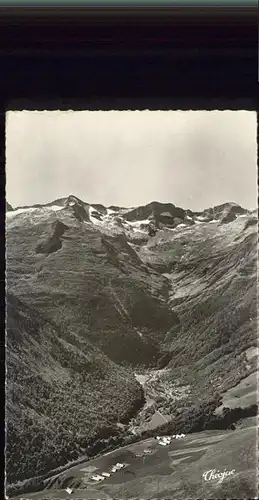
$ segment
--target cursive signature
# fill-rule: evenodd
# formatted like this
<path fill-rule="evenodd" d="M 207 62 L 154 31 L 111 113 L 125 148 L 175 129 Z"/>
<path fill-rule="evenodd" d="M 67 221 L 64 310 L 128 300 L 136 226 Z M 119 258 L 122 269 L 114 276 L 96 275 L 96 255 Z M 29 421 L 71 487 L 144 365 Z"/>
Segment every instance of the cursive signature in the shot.
<path fill-rule="evenodd" d="M 235 473 L 235 469 L 228 471 L 225 468 L 224 472 L 220 472 L 219 470 L 213 469 L 214 470 L 209 470 L 204 472 L 203 475 L 203 477 L 205 481 L 209 481 L 214 479 L 218 479 L 219 484 L 220 483 L 228 476 L 230 476 L 234 474 Z"/>

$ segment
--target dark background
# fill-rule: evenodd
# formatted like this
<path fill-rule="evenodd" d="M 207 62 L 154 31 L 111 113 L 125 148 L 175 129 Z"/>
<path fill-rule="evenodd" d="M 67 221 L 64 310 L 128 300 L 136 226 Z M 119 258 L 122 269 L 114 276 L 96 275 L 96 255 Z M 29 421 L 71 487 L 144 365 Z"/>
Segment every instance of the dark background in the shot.
<path fill-rule="evenodd" d="M 255 109 L 257 74 L 257 9 L 247 6 L 240 7 L 76 7 L 0 7 L 0 17 L 1 97 L 3 107 L 18 109 L 55 109 L 59 108 L 118 109 L 136 108 L 165 109 L 175 108 L 188 109 Z"/>

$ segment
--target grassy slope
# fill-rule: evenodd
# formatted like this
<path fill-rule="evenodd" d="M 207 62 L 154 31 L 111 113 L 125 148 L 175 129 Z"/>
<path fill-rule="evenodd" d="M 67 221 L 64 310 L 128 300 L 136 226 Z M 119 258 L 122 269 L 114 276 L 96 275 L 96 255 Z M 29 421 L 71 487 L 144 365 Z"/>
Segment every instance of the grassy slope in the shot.
<path fill-rule="evenodd" d="M 256 494 L 256 443 L 257 435 L 256 428 L 252 427 L 235 432 L 225 440 L 217 444 L 207 451 L 199 461 L 200 462 L 194 464 L 182 473 L 182 484 L 189 494 L 194 493 L 200 498 L 209 496 L 213 498 L 226 498 L 226 496 L 232 498 L 253 498 Z M 222 471 L 235 469 L 235 473 L 233 477 L 228 478 L 221 484 L 214 480 L 210 482 L 206 482 L 202 479 L 202 475 L 205 470 L 210 470 L 216 469 Z"/>
<path fill-rule="evenodd" d="M 173 440 L 169 447 L 162 448 L 154 439 L 131 445 L 125 448 L 83 464 L 76 466 L 51 481 L 52 489 L 46 489 L 40 493 L 27 496 L 35 500 L 67 498 L 65 489 L 68 485 L 74 490 L 70 498 L 89 500 L 95 498 L 105 498 L 109 500 L 113 498 L 154 500 L 159 498 L 176 500 L 190 498 L 252 498 L 256 496 L 256 480 L 255 476 L 256 458 L 256 428 L 254 425 L 237 431 L 210 431 L 194 434 L 188 434 L 183 440 Z M 90 479 L 90 466 L 97 474 L 107 470 L 118 461 L 125 462 L 129 465 L 123 470 L 113 475 L 101 484 L 94 484 Z M 213 469 L 221 471 L 236 469 L 232 480 L 225 479 L 221 485 L 214 480 L 205 482 L 202 476 L 204 472 Z M 146 457 L 143 451 L 148 448 L 153 452 Z"/>

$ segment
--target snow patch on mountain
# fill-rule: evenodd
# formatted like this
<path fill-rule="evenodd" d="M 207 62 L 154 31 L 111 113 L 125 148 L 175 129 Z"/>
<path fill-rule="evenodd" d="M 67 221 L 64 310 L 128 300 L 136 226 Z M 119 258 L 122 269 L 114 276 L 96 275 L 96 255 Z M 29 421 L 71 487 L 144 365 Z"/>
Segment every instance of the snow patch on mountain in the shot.
<path fill-rule="evenodd" d="M 200 221 L 204 222 L 208 219 L 205 217 L 201 216 L 197 216 L 197 220 Z"/>
<path fill-rule="evenodd" d="M 126 221 L 124 222 L 134 227 L 139 227 L 143 224 L 146 225 L 150 223 L 150 220 L 148 219 L 144 219 L 146 220 L 129 221 Z"/>
<path fill-rule="evenodd" d="M 39 209 L 31 207 L 29 208 L 24 208 L 16 209 L 12 211 L 6 213 L 6 217 L 9 219 L 10 218 L 12 218 L 18 215 L 26 213 L 30 213 L 34 212 L 38 210 Z"/>
<path fill-rule="evenodd" d="M 147 229 L 140 226 L 147 226 L 150 224 L 150 220 L 148 219 L 144 219 L 146 220 L 134 221 L 123 221 L 123 225 L 128 229 L 130 228 L 134 233 L 139 232 L 144 233 L 148 232 L 145 230 Z"/>
<path fill-rule="evenodd" d="M 43 208 L 51 209 L 49 210 L 55 211 L 59 211 L 63 209 L 64 207 L 56 205 L 50 205 L 52 206 L 45 207 Z M 73 204 L 75 203 L 71 203 L 69 205 Z"/>
<path fill-rule="evenodd" d="M 14 209 L 14 210 L 6 212 L 6 216 L 8 219 L 11 218 L 15 217 L 22 214 L 31 215 L 40 215 L 45 212 L 48 211 L 54 211 L 54 212 L 62 210 L 64 208 L 63 206 L 53 205 L 48 205 L 50 206 L 35 207 L 31 207 Z"/>

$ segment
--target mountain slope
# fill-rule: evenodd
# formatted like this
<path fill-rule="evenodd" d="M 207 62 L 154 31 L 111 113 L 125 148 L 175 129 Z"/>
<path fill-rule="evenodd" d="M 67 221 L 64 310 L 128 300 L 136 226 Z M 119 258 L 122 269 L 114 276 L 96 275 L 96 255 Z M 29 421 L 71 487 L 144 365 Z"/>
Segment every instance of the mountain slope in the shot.
<path fill-rule="evenodd" d="M 142 391 L 132 375 L 116 365 L 98 351 L 95 347 L 75 333 L 62 330 L 12 295 L 7 294 L 7 392 L 6 409 L 8 418 L 7 423 L 7 469 L 8 483 L 44 473 L 75 458 L 91 449 L 94 442 L 102 436 L 108 438 L 118 433 L 115 423 L 117 419 L 124 421 L 130 418 L 142 404 Z"/>
<path fill-rule="evenodd" d="M 7 281 L 8 290 L 18 296 L 26 303 L 33 303 L 34 307 L 60 326 L 64 325 L 97 344 L 114 361 L 148 365 L 154 365 L 157 361 L 159 345 L 171 325 L 179 321 L 173 311 L 168 310 L 167 301 L 169 288 L 167 279 L 145 266 L 129 244 L 125 235 L 108 230 L 103 232 L 101 226 L 88 222 L 89 209 L 81 203 L 70 206 L 67 202 L 63 210 L 53 210 L 45 208 L 19 209 L 17 216 L 14 211 L 7 221 L 7 264 L 8 268 Z M 83 217 L 78 220 L 78 213 Z"/>
<path fill-rule="evenodd" d="M 115 419 L 125 422 L 137 413 L 144 401 L 141 387 L 134 378 L 134 371 L 142 372 L 167 367 L 152 378 L 151 397 L 158 401 L 156 409 L 166 413 L 173 421 L 176 415 L 190 420 L 197 409 L 202 412 L 206 401 L 218 401 L 223 393 L 256 370 L 256 359 L 247 360 L 246 351 L 256 345 L 256 260 L 257 218 L 254 214 L 233 203 L 228 203 L 199 212 L 181 209 L 171 204 L 151 203 L 145 206 L 128 208 L 87 204 L 73 195 L 44 205 L 18 208 L 6 213 L 7 271 L 8 306 L 7 315 L 7 357 L 8 379 L 7 412 L 10 416 L 8 430 L 8 482 L 42 473 L 86 453 L 94 453 L 94 443 L 106 439 L 115 438 L 119 428 L 114 426 Z M 182 387 L 189 387 L 185 395 Z"/>
<path fill-rule="evenodd" d="M 256 345 L 257 254 L 256 250 L 257 236 L 257 221 L 252 215 L 241 216 L 227 224 L 218 222 L 200 224 L 172 232 L 164 230 L 159 232 L 145 245 L 139 247 L 138 252 L 142 260 L 160 270 L 171 281 L 171 289 L 169 305 L 179 318 L 179 324 L 174 326 L 168 331 L 163 348 L 164 356 L 163 361 L 167 363 L 168 373 L 163 375 L 163 385 L 175 380 L 183 384 L 190 384 L 190 391 L 181 404 L 189 406 L 199 400 L 205 399 L 217 392 L 222 393 L 237 384 L 240 380 L 256 370 L 256 357 L 251 361 L 247 360 L 246 349 Z M 160 403 L 162 408 L 166 413 L 173 414 L 180 409 L 180 403 L 173 398 Z"/>

